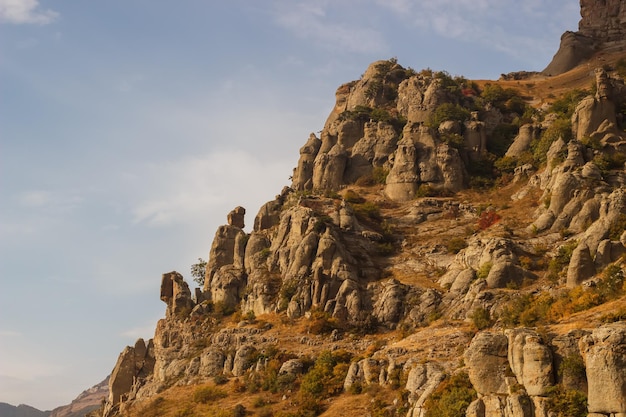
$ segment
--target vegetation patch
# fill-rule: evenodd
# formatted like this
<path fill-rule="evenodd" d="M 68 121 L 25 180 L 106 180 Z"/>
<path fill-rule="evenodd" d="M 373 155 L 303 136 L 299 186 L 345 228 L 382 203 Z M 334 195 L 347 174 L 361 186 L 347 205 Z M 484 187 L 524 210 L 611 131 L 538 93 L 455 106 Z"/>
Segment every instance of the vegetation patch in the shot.
<path fill-rule="evenodd" d="M 451 376 L 442 382 L 433 393 L 425 402 L 426 413 L 425 417 L 456 417 L 464 415 L 469 405 L 477 398 L 477 394 L 470 381 L 467 373 L 463 372 Z"/>

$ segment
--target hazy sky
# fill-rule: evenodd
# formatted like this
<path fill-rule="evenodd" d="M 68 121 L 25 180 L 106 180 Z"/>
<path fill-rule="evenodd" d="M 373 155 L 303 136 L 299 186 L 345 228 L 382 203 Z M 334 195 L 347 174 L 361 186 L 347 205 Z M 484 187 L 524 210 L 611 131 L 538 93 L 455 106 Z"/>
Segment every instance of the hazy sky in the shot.
<path fill-rule="evenodd" d="M 309 132 L 319 132 L 334 103 L 334 92 L 340 84 L 359 78 L 371 61 L 396 57 L 400 64 L 419 70 L 426 67 L 472 78 L 497 79 L 502 72 L 544 69 L 557 49 L 562 32 L 577 29 L 579 17 L 578 0 L 98 0 L 0 0 L 0 329 L 0 402 L 25 403 L 46 410 L 66 403 L 110 373 L 120 351 L 139 337 L 152 338 L 156 321 L 164 315 L 165 305 L 158 299 L 161 273 L 177 270 L 188 278 L 190 265 L 199 257 L 207 258 L 215 229 L 226 222 L 226 214 L 238 204 L 247 208 L 247 231 L 261 204 L 272 199 L 288 181 Z"/>

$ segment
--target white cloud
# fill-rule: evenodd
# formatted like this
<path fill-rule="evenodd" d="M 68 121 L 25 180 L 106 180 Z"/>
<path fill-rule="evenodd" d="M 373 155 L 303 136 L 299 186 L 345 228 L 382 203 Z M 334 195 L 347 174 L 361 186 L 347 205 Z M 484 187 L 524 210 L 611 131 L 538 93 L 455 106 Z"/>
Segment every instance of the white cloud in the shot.
<path fill-rule="evenodd" d="M 370 53 L 383 52 L 387 47 L 382 34 L 373 28 L 363 26 L 363 21 L 358 25 L 348 22 L 345 18 L 341 20 L 333 20 L 329 9 L 336 4 L 323 0 L 301 2 L 281 1 L 276 3 L 273 13 L 274 18 L 277 23 L 299 37 L 313 41 L 317 45 L 328 49 L 339 50 L 345 50 L 358 53 Z"/>
<path fill-rule="evenodd" d="M 18 24 L 48 24 L 55 20 L 60 15 L 56 12 L 51 10 L 41 10 L 38 0 L 0 0 L 0 22 L 4 22 Z"/>
<path fill-rule="evenodd" d="M 153 226 L 165 226 L 175 223 L 188 222 L 192 219 L 203 217 L 226 204 L 236 195 L 260 204 L 279 192 L 281 187 L 280 178 L 287 182 L 293 162 L 274 160 L 270 162 L 243 151 L 222 151 L 200 156 L 186 157 L 165 165 L 142 167 L 143 175 L 153 179 L 155 186 L 148 186 L 147 193 L 134 203 L 132 210 L 134 223 L 146 223 Z M 259 206 L 247 208 L 256 211 Z M 224 220 L 227 212 L 223 212 Z"/>
<path fill-rule="evenodd" d="M 40 208 L 57 213 L 66 213 L 72 210 L 78 206 L 83 202 L 83 198 L 76 192 L 63 190 L 58 191 L 38 190 L 27 190 L 19 193 L 16 198 L 19 205 L 24 208 L 32 208 L 30 209 Z"/>

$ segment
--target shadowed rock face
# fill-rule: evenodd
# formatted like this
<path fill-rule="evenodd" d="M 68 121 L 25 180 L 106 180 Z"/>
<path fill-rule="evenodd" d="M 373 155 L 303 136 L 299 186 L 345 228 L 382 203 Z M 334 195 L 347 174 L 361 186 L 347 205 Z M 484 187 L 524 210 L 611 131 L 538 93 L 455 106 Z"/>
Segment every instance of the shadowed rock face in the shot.
<path fill-rule="evenodd" d="M 569 71 L 592 56 L 597 51 L 613 51 L 626 46 L 626 4 L 621 0 L 580 0 L 582 18 L 579 23 L 579 30 L 575 32 L 568 31 L 563 34 L 559 49 L 550 64 L 541 72 L 545 75 L 557 75 Z"/>

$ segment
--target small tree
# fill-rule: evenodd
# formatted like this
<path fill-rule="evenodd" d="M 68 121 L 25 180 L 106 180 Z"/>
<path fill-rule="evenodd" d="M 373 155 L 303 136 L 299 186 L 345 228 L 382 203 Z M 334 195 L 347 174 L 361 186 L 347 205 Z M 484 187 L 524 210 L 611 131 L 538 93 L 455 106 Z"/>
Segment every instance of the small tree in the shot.
<path fill-rule="evenodd" d="M 191 275 L 196 283 L 201 287 L 205 286 L 204 285 L 206 269 L 207 262 L 200 258 L 198 258 L 198 263 L 191 265 Z"/>

